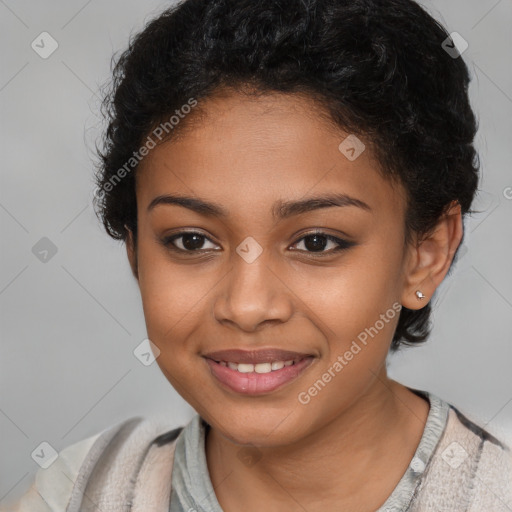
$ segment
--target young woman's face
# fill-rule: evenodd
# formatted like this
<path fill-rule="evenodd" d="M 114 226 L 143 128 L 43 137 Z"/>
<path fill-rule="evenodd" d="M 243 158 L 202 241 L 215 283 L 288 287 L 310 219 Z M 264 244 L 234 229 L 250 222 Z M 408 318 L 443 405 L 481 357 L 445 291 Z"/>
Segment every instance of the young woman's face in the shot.
<path fill-rule="evenodd" d="M 405 194 L 380 177 L 368 148 L 364 151 L 350 139 L 338 148 L 349 134 L 337 132 L 315 113 L 316 105 L 299 97 L 274 95 L 252 99 L 234 96 L 212 99 L 202 105 L 208 115 L 193 131 L 185 131 L 180 139 L 153 148 L 138 170 L 137 187 L 138 223 L 138 276 L 149 339 L 161 350 L 156 361 L 174 388 L 211 424 L 235 442 L 277 446 L 297 441 L 332 421 L 359 400 L 383 388 L 384 363 L 397 322 L 404 292 L 404 266 L 408 256 L 404 246 Z M 217 205 L 223 215 L 202 208 L 194 208 L 154 199 L 164 196 L 185 197 Z M 206 356 L 211 352 L 235 349 L 254 356 L 257 366 L 227 367 L 213 359 L 248 363 L 239 355 Z M 301 209 L 293 204 L 333 196 L 353 198 L 343 206 L 314 202 Z M 296 352 L 295 356 L 258 351 L 265 349 Z M 303 359 L 300 363 L 280 368 L 282 360 Z"/>

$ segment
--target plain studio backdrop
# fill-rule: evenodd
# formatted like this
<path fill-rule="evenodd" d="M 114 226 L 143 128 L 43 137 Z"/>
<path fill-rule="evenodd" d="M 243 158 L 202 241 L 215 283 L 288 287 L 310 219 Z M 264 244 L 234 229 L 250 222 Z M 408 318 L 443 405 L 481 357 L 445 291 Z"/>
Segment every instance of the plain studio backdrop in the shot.
<path fill-rule="evenodd" d="M 147 336 L 138 289 L 130 271 L 124 246 L 108 237 L 93 214 L 93 145 L 103 127 L 99 113 L 99 88 L 109 78 L 111 54 L 126 47 L 129 36 L 171 3 L 162 1 L 90 0 L 55 1 L 0 0 L 2 55 L 0 85 L 2 178 L 0 196 L 1 251 L 0 282 L 1 331 L 0 394 L 0 502 L 8 503 L 26 491 L 38 467 L 32 455 L 46 441 L 57 451 L 131 416 L 163 415 L 177 426 L 186 424 L 195 412 L 173 389 L 155 363 L 145 366 L 135 353 Z M 477 141 L 483 174 L 475 207 L 483 212 L 467 219 L 465 245 L 455 269 L 440 287 L 434 302 L 434 328 L 430 340 L 422 348 L 411 348 L 389 358 L 390 376 L 407 385 L 430 391 L 447 400 L 501 438 L 512 441 L 512 271 L 510 265 L 512 258 L 512 75 L 510 65 L 512 6 L 510 0 L 440 0 L 423 4 L 450 32 L 458 32 L 469 44 L 463 55 L 472 76 L 470 97 L 480 123 Z"/>

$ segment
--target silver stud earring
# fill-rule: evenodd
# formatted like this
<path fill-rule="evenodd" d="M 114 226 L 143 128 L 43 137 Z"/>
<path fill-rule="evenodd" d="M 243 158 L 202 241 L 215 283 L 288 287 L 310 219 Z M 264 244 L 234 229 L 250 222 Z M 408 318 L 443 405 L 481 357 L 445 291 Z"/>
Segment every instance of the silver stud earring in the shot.
<path fill-rule="evenodd" d="M 426 296 L 419 290 L 418 290 L 415 292 L 418 299 L 421 300 L 425 298 Z"/>

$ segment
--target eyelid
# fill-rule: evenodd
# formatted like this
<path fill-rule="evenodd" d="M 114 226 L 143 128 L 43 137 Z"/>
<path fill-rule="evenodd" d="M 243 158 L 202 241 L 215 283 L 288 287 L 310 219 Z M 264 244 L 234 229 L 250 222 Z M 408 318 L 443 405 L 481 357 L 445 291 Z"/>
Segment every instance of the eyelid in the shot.
<path fill-rule="evenodd" d="M 356 245 L 356 243 L 346 239 L 336 236 L 324 231 L 319 229 L 303 233 L 292 245 L 293 246 L 298 244 L 303 241 L 307 237 L 317 235 L 327 239 L 327 240 L 331 241 L 338 246 L 333 249 L 327 251 L 317 252 L 294 249 L 298 254 L 305 255 L 310 255 L 314 257 L 327 257 L 332 255 L 337 254 Z"/>
<path fill-rule="evenodd" d="M 184 254 L 188 253 L 193 254 L 195 253 L 200 254 L 205 251 L 219 250 L 217 249 L 199 249 L 195 251 L 185 250 L 179 248 L 174 245 L 173 241 L 185 235 L 195 234 L 202 237 L 206 240 L 214 244 L 216 244 L 210 237 L 199 231 L 191 229 L 192 230 L 183 230 L 163 237 L 162 242 L 165 247 L 176 252 Z"/>
<path fill-rule="evenodd" d="M 337 254 L 356 245 L 356 243 L 346 239 L 335 236 L 318 228 L 311 231 L 307 231 L 301 234 L 290 247 L 298 244 L 303 241 L 306 237 L 317 235 L 325 238 L 337 244 L 337 247 L 325 252 L 319 252 L 307 251 L 300 249 L 291 249 L 295 252 L 302 255 L 311 255 L 314 257 L 322 257 Z M 186 250 L 177 247 L 172 243 L 177 239 L 185 235 L 192 234 L 196 234 L 202 237 L 206 240 L 214 244 L 216 243 L 202 232 L 192 229 L 188 230 L 183 230 L 164 237 L 161 241 L 164 247 L 176 253 L 183 254 L 203 254 L 212 251 L 218 251 L 218 249 L 208 249 Z"/>

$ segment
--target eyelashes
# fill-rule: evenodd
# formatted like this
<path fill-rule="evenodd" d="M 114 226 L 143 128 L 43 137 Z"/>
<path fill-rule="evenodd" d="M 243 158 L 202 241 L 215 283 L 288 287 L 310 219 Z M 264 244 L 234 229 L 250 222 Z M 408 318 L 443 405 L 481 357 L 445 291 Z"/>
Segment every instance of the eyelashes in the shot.
<path fill-rule="evenodd" d="M 353 247 L 356 243 L 342 239 L 321 231 L 313 231 L 304 235 L 293 243 L 292 246 L 302 243 L 306 249 L 293 249 L 294 252 L 304 253 L 316 257 L 328 256 Z M 216 245 L 205 235 L 199 232 L 193 231 L 181 231 L 170 236 L 164 237 L 160 242 L 169 250 L 184 255 L 202 254 L 220 250 L 213 248 L 203 248 L 203 241 L 207 241 L 214 246 Z M 313 245 L 320 243 L 319 250 L 308 250 L 307 242 L 313 242 Z M 330 242 L 336 246 L 325 251 Z M 321 243 L 322 240 L 327 240 L 326 244 Z"/>

